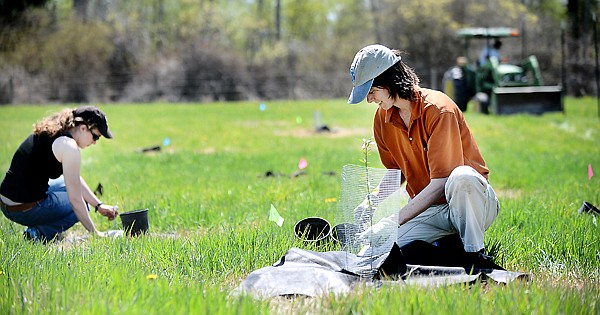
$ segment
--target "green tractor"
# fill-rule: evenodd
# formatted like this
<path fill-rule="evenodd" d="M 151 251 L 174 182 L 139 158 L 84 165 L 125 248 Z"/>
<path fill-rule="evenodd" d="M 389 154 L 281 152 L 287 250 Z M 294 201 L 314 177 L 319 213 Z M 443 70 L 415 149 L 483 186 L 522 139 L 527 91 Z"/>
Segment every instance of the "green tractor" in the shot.
<path fill-rule="evenodd" d="M 486 56 L 483 52 L 479 60 L 474 61 L 468 56 L 470 40 L 485 40 L 486 44 L 485 49 L 490 49 L 490 42 L 494 41 L 496 45 L 501 44 L 500 38 L 519 37 L 518 29 L 499 27 L 496 28 L 468 28 L 460 29 L 457 33 L 458 37 L 463 38 L 465 55 L 457 58 L 457 65 L 447 71 L 444 75 L 444 92 L 450 96 L 464 112 L 467 108 L 467 103 L 474 98 L 479 105 L 479 110 L 483 113 L 503 114 L 524 113 L 540 114 L 547 112 L 563 111 L 563 95 L 561 86 L 543 86 L 538 63 L 536 57 L 532 55 L 526 58 L 519 64 L 509 64 L 501 61 L 493 50 L 486 50 Z"/>

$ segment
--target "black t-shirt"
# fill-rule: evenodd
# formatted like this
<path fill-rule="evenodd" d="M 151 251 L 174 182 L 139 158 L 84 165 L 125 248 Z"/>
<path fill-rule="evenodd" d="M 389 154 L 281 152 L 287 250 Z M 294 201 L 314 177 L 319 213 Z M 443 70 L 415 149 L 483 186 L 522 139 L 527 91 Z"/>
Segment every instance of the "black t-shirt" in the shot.
<path fill-rule="evenodd" d="M 57 160 L 52 151 L 52 144 L 61 134 L 51 137 L 44 135 L 38 135 L 30 134 L 19 147 L 14 155 L 10 166 L 0 186 L 0 194 L 8 198 L 13 201 L 22 203 L 38 201 L 46 197 L 49 179 L 53 179 L 57 178 L 63 174 L 62 164 Z"/>

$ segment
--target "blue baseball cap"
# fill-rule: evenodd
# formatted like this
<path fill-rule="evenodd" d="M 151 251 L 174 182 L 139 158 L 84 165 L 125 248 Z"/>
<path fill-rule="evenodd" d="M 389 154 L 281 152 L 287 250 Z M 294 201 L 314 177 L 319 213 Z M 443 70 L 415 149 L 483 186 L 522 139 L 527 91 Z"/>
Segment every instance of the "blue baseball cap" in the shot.
<path fill-rule="evenodd" d="M 348 100 L 348 104 L 355 104 L 359 103 L 366 98 L 373 83 L 373 79 L 401 60 L 401 57 L 396 55 L 391 49 L 379 44 L 373 44 L 365 47 L 358 51 L 350 67 L 350 73 L 352 80 L 353 87 Z"/>

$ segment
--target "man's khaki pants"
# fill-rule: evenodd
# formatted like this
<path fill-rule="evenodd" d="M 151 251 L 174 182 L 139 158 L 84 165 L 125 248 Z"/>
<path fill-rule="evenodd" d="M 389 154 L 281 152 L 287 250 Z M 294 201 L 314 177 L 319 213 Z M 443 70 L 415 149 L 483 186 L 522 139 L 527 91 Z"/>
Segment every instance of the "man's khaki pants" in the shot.
<path fill-rule="evenodd" d="M 498 215 L 500 208 L 495 192 L 484 177 L 469 166 L 460 166 L 453 170 L 445 185 L 445 194 L 448 203 L 432 206 L 416 217 L 399 227 L 397 241 L 398 245 L 402 246 L 414 240 L 422 240 L 430 243 L 447 235 L 459 233 L 466 252 L 476 252 L 484 248 L 484 233 Z"/>

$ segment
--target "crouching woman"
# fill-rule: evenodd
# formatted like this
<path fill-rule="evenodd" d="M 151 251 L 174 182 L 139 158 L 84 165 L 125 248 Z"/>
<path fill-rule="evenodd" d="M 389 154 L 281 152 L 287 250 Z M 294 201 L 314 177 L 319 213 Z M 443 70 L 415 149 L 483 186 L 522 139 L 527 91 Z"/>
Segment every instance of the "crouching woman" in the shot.
<path fill-rule="evenodd" d="M 96 143 L 101 137 L 112 138 L 112 134 L 108 128 L 106 115 L 95 106 L 84 106 L 74 109 L 67 109 L 42 119 L 33 125 L 33 132 L 23 142 L 16 151 L 0 187 L 0 207 L 4 215 L 10 220 L 28 227 L 24 234 L 25 238 L 46 242 L 52 240 L 79 221 L 89 232 L 103 237 L 107 234 L 97 230 L 89 215 L 89 205 L 93 206 L 96 211 L 113 221 L 118 214 L 116 207 L 103 204 L 92 191 L 80 175 L 81 161 L 81 150 Z"/>

